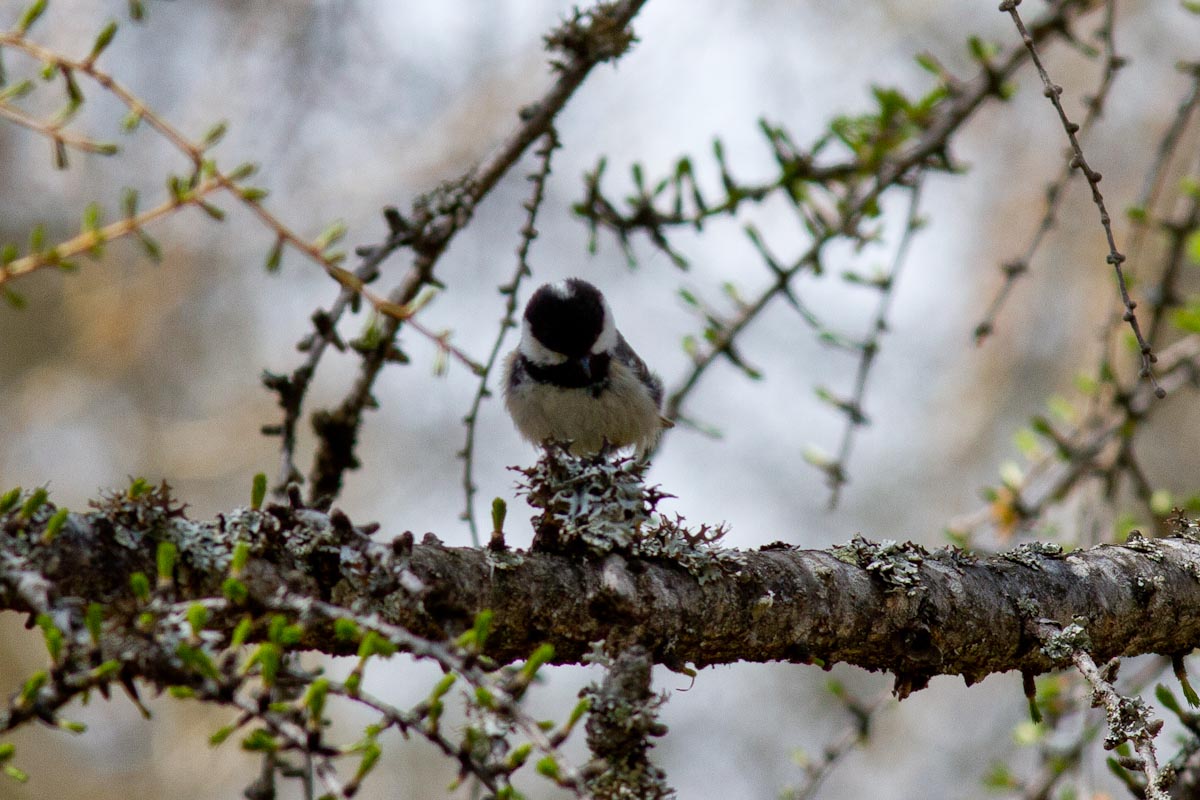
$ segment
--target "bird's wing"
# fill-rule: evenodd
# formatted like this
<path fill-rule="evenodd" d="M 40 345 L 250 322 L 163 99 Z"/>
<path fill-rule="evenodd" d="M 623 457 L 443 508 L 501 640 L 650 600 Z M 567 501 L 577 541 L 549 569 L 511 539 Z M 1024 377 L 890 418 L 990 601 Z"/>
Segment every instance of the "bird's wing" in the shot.
<path fill-rule="evenodd" d="M 661 380 L 649 369 L 645 363 L 629 345 L 622 335 L 618 333 L 618 340 L 613 356 L 630 368 L 641 382 L 648 387 L 656 406 L 661 407 L 663 396 L 663 385 Z"/>

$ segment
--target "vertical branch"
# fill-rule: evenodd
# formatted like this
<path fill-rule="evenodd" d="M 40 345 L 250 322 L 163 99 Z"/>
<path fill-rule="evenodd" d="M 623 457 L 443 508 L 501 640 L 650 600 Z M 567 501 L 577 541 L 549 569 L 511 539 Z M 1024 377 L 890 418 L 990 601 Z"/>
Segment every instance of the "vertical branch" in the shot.
<path fill-rule="evenodd" d="M 666 782 L 665 773 L 649 761 L 647 752 L 652 745 L 648 737 L 665 735 L 667 727 L 657 721 L 657 709 L 665 700 L 650 693 L 653 661 L 648 651 L 639 644 L 623 649 L 608 665 L 608 670 L 601 687 L 593 685 L 584 691 L 590 702 L 590 714 L 586 724 L 587 744 L 595 759 L 585 767 L 588 791 L 598 800 L 636 797 L 642 800 L 662 800 L 675 795 Z"/>
<path fill-rule="evenodd" d="M 1108 727 L 1104 744 L 1105 750 L 1113 750 L 1125 742 L 1131 742 L 1137 756 L 1117 758 L 1117 763 L 1123 768 L 1142 772 L 1145 776 L 1144 797 L 1148 800 L 1168 800 L 1167 789 L 1174 776 L 1173 771 L 1160 769 L 1153 741 L 1163 726 L 1162 720 L 1154 718 L 1150 708 L 1138 697 L 1125 697 L 1116 690 L 1114 683 L 1120 663 L 1116 658 L 1103 667 L 1097 665 L 1090 654 L 1091 641 L 1086 632 L 1079 624 L 1073 623 L 1063 628 L 1051 620 L 1041 619 L 1032 621 L 1034 631 L 1041 642 L 1043 653 L 1057 661 L 1070 661 L 1092 688 L 1092 706 L 1104 708 Z"/>
<path fill-rule="evenodd" d="M 463 461 L 462 483 L 464 494 L 464 510 L 462 516 L 468 523 L 473 546 L 481 546 L 475 512 L 474 454 L 479 410 L 484 398 L 491 396 L 487 383 L 509 330 L 517 325 L 515 318 L 518 302 L 520 284 L 523 278 L 532 274 L 527 260 L 533 241 L 539 235 L 535 225 L 539 209 L 544 199 L 546 183 L 551 172 L 552 154 L 560 145 L 556 132 L 552 126 L 544 135 L 544 143 L 535 153 L 541 160 L 539 168 L 527 177 L 533 185 L 532 196 L 523 204 L 528 214 L 521 230 L 521 240 L 517 252 L 517 264 L 509 282 L 499 287 L 500 293 L 506 297 L 505 311 L 488 357 L 480 374 L 478 387 L 469 410 L 464 419 L 466 430 L 465 443 L 460 455 Z"/>
<path fill-rule="evenodd" d="M 1152 168 L 1147 174 L 1142 192 L 1136 204 L 1135 224 L 1130 241 L 1130 251 L 1136 255 L 1139 251 L 1153 210 L 1166 179 L 1169 163 L 1175 154 L 1193 114 L 1200 105 L 1200 62 L 1182 63 L 1179 68 L 1191 73 L 1192 80 L 1189 92 L 1179 105 L 1171 123 L 1158 143 Z"/>
<path fill-rule="evenodd" d="M 895 294 L 895 287 L 907 258 L 913 236 L 921 226 L 919 210 L 921 196 L 922 176 L 918 176 L 910 189 L 909 204 L 904 228 L 889 271 L 879 284 L 879 301 L 866 340 L 858 347 L 860 352 L 852 396 L 847 400 L 839 402 L 838 407 L 846 414 L 846 422 L 835 461 L 824 468 L 828 477 L 831 491 L 828 505 L 832 509 L 838 504 L 841 489 L 845 484 L 848 464 L 857 430 L 869 422 L 863 410 L 867 385 L 871 370 L 880 349 L 882 335 L 888 331 L 887 317 Z"/>

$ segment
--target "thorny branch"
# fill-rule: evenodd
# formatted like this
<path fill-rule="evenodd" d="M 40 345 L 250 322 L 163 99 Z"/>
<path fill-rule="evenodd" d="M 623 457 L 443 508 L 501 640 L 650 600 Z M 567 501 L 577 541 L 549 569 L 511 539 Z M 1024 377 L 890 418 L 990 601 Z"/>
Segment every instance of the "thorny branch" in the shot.
<path fill-rule="evenodd" d="M 1179 518 L 1172 537 L 1069 552 L 1051 545 L 1023 546 L 991 558 L 860 538 L 828 551 L 804 551 L 777 544 L 755 551 L 722 550 L 706 534 L 681 527 L 622 529 L 614 521 L 628 518 L 623 499 L 593 494 L 578 481 L 531 489 L 531 502 L 545 503 L 534 550 L 447 548 L 430 535 L 419 545 L 405 532 L 386 546 L 369 539 L 376 525 L 355 526 L 344 514 L 303 508 L 294 489 L 289 504 L 236 510 L 209 523 L 188 521 L 165 487 L 107 495 L 86 515 L 56 510 L 42 491 L 0 498 L 0 608 L 30 613 L 44 635 L 54 668 L 31 678 L 0 716 L 0 731 L 37 719 L 69 727 L 59 714 L 79 694 L 120 685 L 137 701 L 137 683 L 232 707 L 240 714 L 219 736 L 244 735 L 251 749 L 271 749 L 268 767 L 282 775 L 307 774 L 337 797 L 349 797 L 374 762 L 378 735 L 391 727 L 425 737 L 488 787 L 501 787 L 525 760 L 507 742 L 472 726 L 460 744 L 436 723 L 452 677 L 411 710 L 397 709 L 360 691 L 366 662 L 398 652 L 434 662 L 469 685 L 475 714 L 489 715 L 550 760 L 537 770 L 578 795 L 596 795 L 620 773 L 630 779 L 619 784 L 665 787 L 660 771 L 644 760 L 648 739 L 664 730 L 655 722 L 648 681 L 650 662 L 681 668 L 741 660 L 846 663 L 894 672 L 900 697 L 924 687 L 933 674 L 961 674 L 970 683 L 998 670 L 1037 673 L 1060 664 L 1066 650 L 1029 647 L 1030 608 L 1043 620 L 1087 620 L 1087 642 L 1070 655 L 1088 676 L 1088 659 L 1189 651 L 1200 637 L 1200 525 Z M 518 705 L 540 664 L 595 660 L 601 639 L 618 655 L 608 686 L 590 693 L 589 743 L 608 768 L 573 770 L 557 751 L 583 712 L 548 733 Z M 322 712 L 329 696 L 363 704 L 380 716 L 365 743 L 349 748 L 325 742 Z M 303 649 L 359 657 L 358 664 L 342 682 L 300 668 L 294 656 Z M 1153 784 L 1158 774 L 1139 732 L 1126 725 Z M 354 753 L 364 760 L 352 779 L 338 778 L 336 761 Z M 624 470 L 623 466 L 566 460 L 554 470 Z M 641 745 L 624 750 L 610 737 L 636 735 Z M 612 726 L 633 713 L 637 730 Z M 652 490 L 640 502 L 653 508 Z M 525 667 L 496 669 L 515 660 Z"/>
<path fill-rule="evenodd" d="M 606 545 L 608 553 L 588 555 L 596 540 L 582 540 L 583 554 L 445 547 L 431 535 L 418 545 L 406 533 L 386 547 L 366 538 L 371 526 L 354 527 L 343 513 L 274 505 L 262 513 L 242 509 L 209 522 L 150 516 L 131 500 L 132 513 L 67 514 L 49 543 L 40 541 L 55 510 L 48 502 L 27 514 L 15 508 L 0 518 L 3 551 L 10 554 L 0 599 L 3 608 L 36 611 L 26 598 L 40 587 L 52 597 L 85 597 L 104 604 L 131 602 L 128 576 L 136 571 L 154 575 L 157 542 L 173 543 L 179 568 L 171 586 L 176 602 L 222 596 L 236 542 L 245 542 L 249 564 L 239 577 L 251 597 L 319 598 L 396 628 L 387 634 L 398 641 L 401 627 L 414 638 L 404 648 L 423 657 L 437 657 L 416 640 L 442 641 L 459 637 L 486 608 L 493 615 L 482 653 L 502 663 L 524 658 L 544 643 L 554 645 L 554 663 L 579 662 L 596 641 L 641 642 L 658 662 L 674 666 L 773 660 L 843 662 L 896 672 L 901 695 L 920 687 L 934 674 L 961 674 L 973 682 L 997 670 L 1045 670 L 1052 664 L 1044 655 L 1022 647 L 1022 613 L 1013 598 L 1031 597 L 1049 619 L 1088 617 L 1093 657 L 1189 651 L 1200 629 L 1200 590 L 1196 525 L 1178 520 L 1177 537 L 1155 540 L 1132 536 L 1126 546 L 1105 545 L 1067 553 L 1055 545 L 1022 546 L 1011 552 L 978 558 L 960 551 L 858 539 L 830 551 L 805 551 L 778 544 L 756 551 L 723 550 L 698 539 L 686 529 L 628 531 Z M 304 644 L 332 654 L 354 649 L 321 625 L 305 627 Z M 550 533 L 566 516 L 540 522 L 543 549 L 567 532 Z M 1153 576 L 1152 590 L 1138 587 L 1138 576 Z M 606 517 L 606 500 L 587 513 Z"/>
<path fill-rule="evenodd" d="M 1009 14 L 1019 32 L 1045 88 L 1044 93 L 1054 106 L 1069 140 L 1073 156 L 1069 165 L 1082 171 L 1090 187 L 1093 201 L 1099 211 L 1101 223 L 1108 243 L 1109 253 L 1106 260 L 1114 269 L 1122 302 L 1125 308 L 1123 318 L 1129 325 L 1137 341 L 1142 361 L 1141 377 L 1148 379 L 1155 388 L 1155 394 L 1160 398 L 1165 396 L 1165 392 L 1158 386 L 1153 370 L 1153 365 L 1157 360 L 1148 341 L 1144 338 L 1135 313 L 1136 304 L 1130 296 L 1122 263 L 1127 259 L 1118 250 L 1110 216 L 1099 188 L 1102 175 L 1088 164 L 1078 138 L 1080 126 L 1069 119 L 1061 102 L 1062 87 L 1053 83 L 1043 65 L 1039 56 L 1034 38 L 1027 29 L 1017 9 L 1021 0 L 1003 0 L 999 7 L 1001 11 Z"/>
<path fill-rule="evenodd" d="M 276 776 L 299 777 L 310 788 L 314 779 L 336 798 L 350 798 L 379 758 L 378 736 L 393 728 L 425 738 L 460 766 L 460 778 L 472 775 L 495 793 L 505 789 L 533 750 L 554 770 L 538 769 L 575 796 L 584 797 L 582 778 L 558 751 L 580 716 L 548 731 L 519 704 L 552 651 L 540 650 L 520 668 L 498 669 L 480 655 L 488 633 L 486 613 L 455 641 L 427 640 L 389 623 L 370 611 L 355 611 L 317 599 L 319 592 L 289 591 L 260 571 L 266 564 L 249 554 L 257 523 L 238 516 L 211 528 L 213 550 L 153 537 L 165 527 L 180 533 L 185 522 L 164 487 L 145 494 L 107 496 L 90 520 L 67 517 L 28 500 L 0 515 L 5 560 L 0 565 L 0 607 L 27 612 L 44 633 L 52 668 L 35 674 L 0 712 L 0 733 L 35 720 L 74 731 L 79 726 L 59 716 L 69 702 L 95 689 L 107 696 L 111 686 L 124 688 L 138 708 L 138 684 L 237 710 L 237 720 L 213 734 L 214 745 L 238 733 L 246 750 L 265 752 L 264 770 L 255 787 L 273 785 Z M 82 596 L 30 569 L 16 542 L 39 521 L 45 524 L 33 546 L 51 550 L 86 546 L 80 524 L 103 537 L 115 536 L 121 569 L 136 569 L 148 560 L 158 573 L 153 585 L 144 571 L 113 575 L 109 593 Z M 438 663 L 447 673 L 428 699 L 405 711 L 361 691 L 361 682 L 367 662 L 399 653 Z M 360 742 L 346 746 L 327 741 L 326 705 L 332 697 L 370 709 L 377 717 Z M 357 653 L 359 663 L 343 681 L 301 667 L 296 655 L 321 636 L 343 654 Z M 438 724 L 456 679 L 469 687 L 463 699 L 476 721 L 450 732 Z M 365 542 L 363 531 L 335 514 L 326 524 L 337 524 L 343 542 Z M 337 762 L 358 758 L 360 764 L 350 780 L 339 779 Z M 301 508 L 275 507 L 276 518 L 307 513 Z M 81 551 L 67 558 L 77 564 L 92 557 Z M 39 562 L 45 554 L 26 551 L 25 556 Z M 504 731 L 500 740 L 483 731 Z M 198 581 L 197 569 L 212 572 Z"/>
<path fill-rule="evenodd" d="M 1006 262 L 1001 266 L 1003 281 L 975 329 L 975 338 L 977 345 L 993 333 L 996 321 L 1018 280 L 1028 273 L 1038 251 L 1057 222 L 1058 214 L 1073 167 L 1072 160 L 1068 158 L 1061 172 L 1046 188 L 1043 215 L 1021 256 Z M 1126 58 L 1117 55 L 1115 41 L 1115 0 L 1105 0 L 1104 19 L 1097 34 L 1103 42 L 1102 71 L 1098 86 L 1087 99 L 1085 116 L 1079 127 L 1079 137 L 1085 137 L 1102 114 L 1119 70 L 1127 64 Z"/>
<path fill-rule="evenodd" d="M 560 145 L 556 132 L 552 127 L 545 133 L 543 146 L 535 153 L 541 160 L 537 171 L 528 177 L 533 186 L 531 197 L 523 204 L 528 216 L 521 230 L 521 239 L 517 251 L 517 263 L 510 280 L 498 288 L 506 299 L 504 313 L 487 360 L 482 367 L 476 392 L 464 421 L 466 428 L 466 440 L 460 456 L 463 460 L 464 517 L 468 523 L 472 544 L 479 546 L 480 542 L 474 504 L 476 488 L 473 478 L 476 434 L 479 410 L 483 400 L 492 394 L 487 385 L 509 329 L 517 327 L 516 314 L 518 306 L 520 285 L 523 278 L 532 274 L 528 261 L 529 251 L 538 233 L 535 226 L 538 213 L 545 195 L 545 187 L 551 171 L 551 155 Z"/>

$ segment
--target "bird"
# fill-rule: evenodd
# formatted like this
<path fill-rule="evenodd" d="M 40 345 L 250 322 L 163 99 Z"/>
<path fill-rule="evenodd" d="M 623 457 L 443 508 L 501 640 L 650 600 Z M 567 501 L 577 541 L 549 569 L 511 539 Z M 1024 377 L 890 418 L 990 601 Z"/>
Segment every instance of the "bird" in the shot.
<path fill-rule="evenodd" d="M 664 429 L 673 425 L 660 414 L 664 385 L 626 341 L 616 326 L 611 308 L 599 289 L 578 277 L 539 286 L 524 308 L 519 345 L 505 358 L 504 403 L 520 435 L 536 445 L 563 444 L 576 456 L 596 455 L 610 448 L 635 447 L 638 460 L 644 460 Z"/>

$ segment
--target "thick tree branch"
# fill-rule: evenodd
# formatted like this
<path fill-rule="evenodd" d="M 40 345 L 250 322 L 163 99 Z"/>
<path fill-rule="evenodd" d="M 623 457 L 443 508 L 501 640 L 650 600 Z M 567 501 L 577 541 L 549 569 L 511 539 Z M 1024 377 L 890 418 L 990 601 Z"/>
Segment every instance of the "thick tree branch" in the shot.
<path fill-rule="evenodd" d="M 161 499 L 106 498 L 92 513 L 69 515 L 51 538 L 44 535 L 55 510 L 47 503 L 32 511 L 14 509 L 0 517 L 0 608 L 55 615 L 60 628 L 94 601 L 118 616 L 138 602 L 130 588 L 130 573 L 154 575 L 161 542 L 171 542 L 178 552 L 168 590 L 176 601 L 220 597 L 238 541 L 251 556 L 239 575 L 248 592 L 236 613 L 215 614 L 208 627 L 234 626 L 243 612 L 279 610 L 281 601 L 327 601 L 434 640 L 468 632 L 482 609 L 494 612 L 484 653 L 502 663 L 525 658 L 543 643 L 553 644 L 556 662 L 579 662 L 600 639 L 613 651 L 638 644 L 657 662 L 678 668 L 748 660 L 831 664 L 839 661 L 895 673 L 900 695 L 924 686 L 933 675 L 957 674 L 972 682 L 1001 671 L 1043 672 L 1057 665 L 1040 647 L 1036 621 L 1076 622 L 1087 632 L 1094 660 L 1145 653 L 1184 654 L 1200 643 L 1200 526 L 1180 521 L 1174 537 L 1152 541 L 1135 534 L 1125 545 L 1105 545 L 1065 554 L 1055 545 L 1026 545 L 986 559 L 955 550 L 857 540 L 827 551 L 798 550 L 778 543 L 755 551 L 692 550 L 687 561 L 628 557 L 615 551 L 605 556 L 446 547 L 430 534 L 418 545 L 407 532 L 382 546 L 338 511 L 328 514 L 295 506 L 273 506 L 265 511 L 237 510 L 210 522 L 190 522 Z M 348 650 L 325 623 L 305 626 L 305 645 L 334 654 Z"/>

